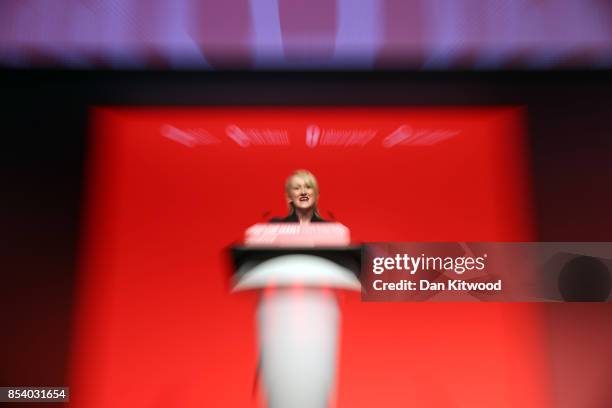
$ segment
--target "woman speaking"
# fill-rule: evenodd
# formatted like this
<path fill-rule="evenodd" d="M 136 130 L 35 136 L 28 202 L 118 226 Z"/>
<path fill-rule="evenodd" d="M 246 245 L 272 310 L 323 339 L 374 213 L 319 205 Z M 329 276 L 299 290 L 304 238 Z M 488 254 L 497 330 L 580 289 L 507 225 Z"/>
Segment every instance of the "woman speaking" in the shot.
<path fill-rule="evenodd" d="M 310 172 L 306 170 L 297 170 L 288 177 L 285 184 L 285 191 L 289 209 L 289 214 L 284 218 L 273 218 L 269 222 L 284 223 L 298 222 L 301 224 L 307 224 L 313 222 L 328 222 L 319 216 L 317 205 L 319 194 L 319 189 L 317 181 L 314 175 Z"/>

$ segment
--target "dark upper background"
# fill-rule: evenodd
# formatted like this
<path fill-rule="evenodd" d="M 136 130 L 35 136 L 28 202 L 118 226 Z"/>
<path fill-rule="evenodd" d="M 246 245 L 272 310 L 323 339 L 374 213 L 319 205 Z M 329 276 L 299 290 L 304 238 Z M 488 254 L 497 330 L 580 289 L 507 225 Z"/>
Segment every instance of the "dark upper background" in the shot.
<path fill-rule="evenodd" d="M 7 1 L 0 5 L 0 113 L 1 122 L 0 267 L 2 271 L 0 321 L 0 385 L 58 385 L 66 383 L 76 274 L 87 145 L 88 109 L 95 105 L 263 105 L 517 105 L 526 106 L 537 234 L 540 241 L 612 241 L 612 71 L 612 6 L 606 1 L 510 2 L 487 0 L 475 8 L 470 1 L 457 1 L 449 8 L 430 1 L 363 0 L 358 7 L 347 2 L 279 0 L 275 15 L 255 1 L 231 0 L 224 2 L 182 0 L 173 2 L 105 2 L 89 0 L 62 4 L 41 2 Z"/>

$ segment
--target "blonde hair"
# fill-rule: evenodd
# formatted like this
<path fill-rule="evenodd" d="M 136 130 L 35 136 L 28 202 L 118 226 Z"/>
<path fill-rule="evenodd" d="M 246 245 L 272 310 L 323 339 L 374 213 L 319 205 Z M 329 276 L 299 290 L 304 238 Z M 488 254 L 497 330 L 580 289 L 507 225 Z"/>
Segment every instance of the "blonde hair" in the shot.
<path fill-rule="evenodd" d="M 315 193 L 315 203 L 313 207 L 313 211 L 315 215 L 319 216 L 317 204 L 320 190 L 319 189 L 318 183 L 314 175 L 310 171 L 303 169 L 299 169 L 290 174 L 286 180 L 285 185 L 285 192 L 288 198 L 290 197 L 291 186 L 291 182 L 294 177 L 299 177 L 303 179 L 309 187 L 313 189 Z M 296 211 L 291 200 L 288 204 L 289 210 L 289 214 L 291 215 Z"/>

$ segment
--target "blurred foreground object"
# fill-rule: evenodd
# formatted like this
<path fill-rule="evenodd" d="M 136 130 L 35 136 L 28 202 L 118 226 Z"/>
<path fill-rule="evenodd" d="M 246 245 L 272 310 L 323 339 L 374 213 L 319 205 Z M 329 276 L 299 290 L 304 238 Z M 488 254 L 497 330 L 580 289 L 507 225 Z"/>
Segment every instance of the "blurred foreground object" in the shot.
<path fill-rule="evenodd" d="M 334 387 L 338 352 L 337 348 L 340 318 L 340 313 L 336 297 L 332 289 L 361 290 L 357 275 L 360 268 L 361 248 L 348 246 L 350 236 L 347 228 L 339 224 L 326 224 L 323 228 L 318 225 L 301 226 L 293 224 L 258 224 L 248 229 L 246 235 L 246 247 L 232 247 L 232 255 L 236 272 L 233 291 L 261 290 L 262 294 L 257 310 L 258 339 L 261 352 L 261 368 L 269 407 L 276 408 L 290 407 L 301 408 L 327 407 Z"/>

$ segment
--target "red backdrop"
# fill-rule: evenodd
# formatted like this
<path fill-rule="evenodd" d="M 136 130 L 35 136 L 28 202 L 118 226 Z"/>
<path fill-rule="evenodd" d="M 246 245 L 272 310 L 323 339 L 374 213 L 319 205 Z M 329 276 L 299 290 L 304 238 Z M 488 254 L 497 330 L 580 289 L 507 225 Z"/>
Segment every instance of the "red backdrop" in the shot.
<path fill-rule="evenodd" d="M 516 108 L 240 108 L 96 108 L 92 113 L 92 124 L 78 311 L 75 327 L 71 386 L 73 407 L 246 407 L 261 404 L 251 393 L 257 359 L 254 322 L 255 294 L 229 295 L 229 264 L 224 251 L 250 225 L 269 215 L 285 215 L 284 180 L 291 171 L 305 167 L 317 176 L 321 189 L 320 207 L 325 218 L 329 212 L 350 228 L 355 241 L 528 241 L 533 238 L 522 109 Z M 338 380 L 334 405 L 339 407 L 406 406 L 451 407 L 542 407 L 550 404 L 549 367 L 545 351 L 540 306 L 531 304 L 405 303 L 361 303 L 358 294 L 342 294 L 343 317 Z M 317 147 L 306 146 L 306 129 L 315 124 L 321 132 Z M 385 147 L 388 136 L 404 125 L 404 143 Z M 242 129 L 240 144 L 227 135 L 228 124 Z M 271 145 L 268 137 L 275 131 L 287 144 Z M 362 135 L 374 135 L 366 143 Z"/>

